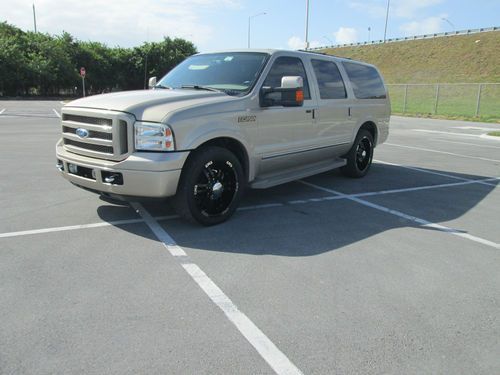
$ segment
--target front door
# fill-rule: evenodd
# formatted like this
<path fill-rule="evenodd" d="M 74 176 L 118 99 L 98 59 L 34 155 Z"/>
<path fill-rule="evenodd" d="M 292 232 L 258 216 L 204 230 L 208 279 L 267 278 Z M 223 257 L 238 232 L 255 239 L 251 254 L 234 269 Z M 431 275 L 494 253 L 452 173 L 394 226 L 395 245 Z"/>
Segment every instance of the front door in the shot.
<path fill-rule="evenodd" d="M 312 95 L 307 74 L 301 59 L 297 57 L 281 56 L 275 60 L 264 82 L 263 87 L 280 87 L 282 77 L 287 76 L 302 76 L 304 84 L 304 104 L 300 107 L 287 107 L 277 106 L 261 108 L 258 113 L 259 122 L 258 139 L 256 143 L 256 153 L 261 157 L 260 174 L 264 174 L 294 166 L 300 164 L 305 152 L 314 147 L 314 115 L 316 107 L 316 102 Z"/>

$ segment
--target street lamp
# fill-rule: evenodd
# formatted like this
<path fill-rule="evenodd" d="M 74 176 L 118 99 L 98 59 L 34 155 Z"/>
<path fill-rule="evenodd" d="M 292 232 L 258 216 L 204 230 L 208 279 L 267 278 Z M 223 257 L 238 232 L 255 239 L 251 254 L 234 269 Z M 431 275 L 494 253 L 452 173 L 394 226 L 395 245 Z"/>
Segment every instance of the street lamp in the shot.
<path fill-rule="evenodd" d="M 306 11 L 305 30 L 305 50 L 308 50 L 309 46 L 308 35 L 309 14 L 309 0 L 306 0 Z"/>
<path fill-rule="evenodd" d="M 326 35 L 322 37 L 325 39 L 332 45 L 334 44 L 332 40 L 328 37 Z"/>
<path fill-rule="evenodd" d="M 452 31 L 455 31 L 456 29 L 454 24 L 447 18 L 444 17 L 442 18 L 441 19 L 446 22 L 452 27 Z"/>
<path fill-rule="evenodd" d="M 384 39 L 384 44 L 386 41 L 387 27 L 388 23 L 389 9 L 390 4 L 390 0 L 388 0 L 387 3 L 386 18 L 385 22 Z"/>
<path fill-rule="evenodd" d="M 37 33 L 36 15 L 35 7 L 35 5 L 34 1 L 32 7 L 33 11 L 33 15 L 34 27 L 34 32 Z"/>
<path fill-rule="evenodd" d="M 261 12 L 248 17 L 248 40 L 247 47 L 250 48 L 250 43 L 251 25 L 251 19 L 262 15 L 266 15 L 266 12 Z"/>

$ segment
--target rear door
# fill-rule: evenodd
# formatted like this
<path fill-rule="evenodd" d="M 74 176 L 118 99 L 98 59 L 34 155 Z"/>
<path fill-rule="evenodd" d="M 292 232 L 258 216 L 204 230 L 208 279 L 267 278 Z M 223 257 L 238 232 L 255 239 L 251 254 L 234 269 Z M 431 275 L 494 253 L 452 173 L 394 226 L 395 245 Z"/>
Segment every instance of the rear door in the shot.
<path fill-rule="evenodd" d="M 350 101 L 342 75 L 337 64 L 330 59 L 312 58 L 311 63 L 317 84 L 318 94 L 318 107 L 316 118 L 317 137 L 319 143 L 326 146 L 330 145 L 335 146 L 350 143 L 355 125 L 355 122 L 351 115 Z"/>
<path fill-rule="evenodd" d="M 355 130 L 364 122 L 370 121 L 376 124 L 378 129 L 383 128 L 386 133 L 390 114 L 388 104 L 386 89 L 379 73 L 375 67 L 357 62 L 343 61 L 342 64 L 348 76 L 354 97 L 351 107 L 351 113 L 356 125 Z"/>

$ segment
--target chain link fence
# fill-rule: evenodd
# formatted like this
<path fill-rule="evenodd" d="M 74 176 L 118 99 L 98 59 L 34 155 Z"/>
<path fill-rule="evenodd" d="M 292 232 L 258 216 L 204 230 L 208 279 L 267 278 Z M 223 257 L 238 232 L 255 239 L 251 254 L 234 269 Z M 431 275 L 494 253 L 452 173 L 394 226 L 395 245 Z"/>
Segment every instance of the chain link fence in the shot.
<path fill-rule="evenodd" d="M 500 119 L 500 83 L 483 83 L 479 84 L 469 83 L 443 83 L 439 84 L 387 84 L 392 106 L 393 113 L 402 113 L 425 115 L 464 116 L 465 117 L 480 117 L 486 119 Z"/>

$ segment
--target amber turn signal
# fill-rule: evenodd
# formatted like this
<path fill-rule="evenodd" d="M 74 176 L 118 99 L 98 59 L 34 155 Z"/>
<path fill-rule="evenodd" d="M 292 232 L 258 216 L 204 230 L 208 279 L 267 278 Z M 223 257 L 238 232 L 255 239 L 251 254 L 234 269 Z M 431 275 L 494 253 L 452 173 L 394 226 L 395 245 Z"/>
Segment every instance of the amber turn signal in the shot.
<path fill-rule="evenodd" d="M 304 100 L 304 94 L 303 90 L 298 90 L 296 91 L 295 100 L 298 102 L 303 102 Z"/>

